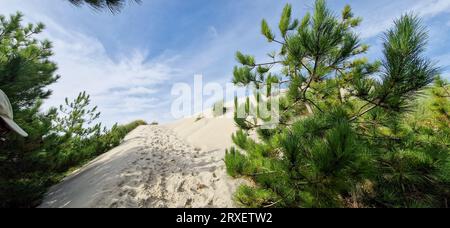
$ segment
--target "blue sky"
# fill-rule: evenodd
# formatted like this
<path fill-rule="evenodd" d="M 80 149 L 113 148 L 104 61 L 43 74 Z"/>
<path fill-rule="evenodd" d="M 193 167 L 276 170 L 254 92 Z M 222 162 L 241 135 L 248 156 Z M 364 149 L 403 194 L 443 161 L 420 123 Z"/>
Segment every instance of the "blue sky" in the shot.
<path fill-rule="evenodd" d="M 172 85 L 177 82 L 192 82 L 194 74 L 203 74 L 205 81 L 224 83 L 230 81 L 233 67 L 235 65 L 234 54 L 237 50 L 254 55 L 261 61 L 266 60 L 266 53 L 277 50 L 279 46 L 267 43 L 260 33 L 260 21 L 265 17 L 275 30 L 282 9 L 286 3 L 292 3 L 294 16 L 300 18 L 312 7 L 313 0 L 158 0 L 144 0 L 141 5 L 129 4 L 118 14 L 94 11 L 88 7 L 74 7 L 64 0 L 0 0 L 0 14 L 9 14 L 19 11 L 24 13 L 26 22 L 43 22 L 48 26 L 42 37 L 53 42 L 55 55 L 53 59 L 59 66 L 58 72 L 62 77 L 58 83 L 51 86 L 54 94 L 45 104 L 45 108 L 62 104 L 65 97 L 75 97 L 78 92 L 85 90 L 92 96 L 92 102 L 97 105 L 102 112 L 102 121 L 109 126 L 116 122 L 123 123 L 136 119 L 154 120 L 164 122 L 171 121 L 170 106 L 173 98 L 170 93 Z M 407 12 L 414 12 L 423 17 L 430 33 L 430 43 L 427 54 L 443 68 L 445 77 L 449 78 L 450 74 L 450 2 L 449 0 L 380 0 L 376 1 L 362 0 L 328 0 L 330 7 L 338 13 L 346 3 L 352 6 L 356 15 L 363 17 L 364 21 L 358 30 L 364 42 L 372 46 L 368 55 L 373 59 L 379 58 L 381 53 L 380 42 L 380 34 L 392 25 L 392 20 Z"/>

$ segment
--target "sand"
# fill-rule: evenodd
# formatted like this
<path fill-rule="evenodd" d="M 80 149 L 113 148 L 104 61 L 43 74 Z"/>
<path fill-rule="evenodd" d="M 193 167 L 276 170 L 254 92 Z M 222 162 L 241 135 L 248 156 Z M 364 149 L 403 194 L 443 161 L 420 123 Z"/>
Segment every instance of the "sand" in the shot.
<path fill-rule="evenodd" d="M 247 183 L 243 180 L 233 179 L 226 174 L 224 159 L 225 149 L 232 146 L 231 135 L 236 129 L 234 122 L 229 118 L 205 118 L 198 120 L 194 117 L 185 119 L 164 126 L 140 126 L 129 134 L 121 145 L 102 155 L 69 176 L 59 184 L 50 189 L 40 207 L 47 208 L 180 208 L 190 207 L 201 208 L 208 207 L 215 208 L 238 207 L 233 200 L 233 194 L 239 185 Z"/>

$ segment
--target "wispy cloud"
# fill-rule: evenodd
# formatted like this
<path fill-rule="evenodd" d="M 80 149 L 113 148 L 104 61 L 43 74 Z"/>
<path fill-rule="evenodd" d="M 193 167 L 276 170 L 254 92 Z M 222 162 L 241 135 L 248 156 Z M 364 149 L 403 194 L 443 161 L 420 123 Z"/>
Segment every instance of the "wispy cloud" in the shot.
<path fill-rule="evenodd" d="M 217 38 L 219 35 L 219 34 L 215 26 L 210 26 L 209 28 L 208 26 L 208 31 L 209 35 L 213 38 Z"/>
<path fill-rule="evenodd" d="M 157 117 L 154 113 L 154 109 L 161 105 L 161 101 L 155 94 L 160 92 L 158 87 L 181 72 L 169 64 L 171 60 L 147 61 L 147 54 L 143 51 L 133 51 L 130 55 L 114 60 L 108 56 L 102 44 L 96 39 L 73 31 L 61 30 L 53 24 L 45 35 L 53 41 L 55 55 L 53 59 L 58 63 L 59 69 L 58 74 L 62 75 L 60 81 L 50 87 L 54 92 L 52 98 L 44 105 L 48 107 L 60 104 L 65 97 L 75 97 L 77 93 L 83 90 L 91 94 L 93 102 L 103 111 L 102 119 L 108 126 L 123 119 L 123 114 L 134 114 L 134 118 L 149 120 Z"/>
<path fill-rule="evenodd" d="M 422 18 L 427 19 L 434 17 L 442 13 L 450 12 L 450 0 L 409 0 L 407 1 L 394 1 L 387 4 L 381 2 L 374 8 L 367 7 L 366 9 L 370 10 L 372 12 L 365 12 L 364 18 L 364 22 L 360 29 L 361 37 L 364 38 L 370 38 L 378 35 L 387 29 L 391 26 L 394 19 L 398 18 L 401 14 L 410 13 L 415 13 L 422 17 Z"/>
<path fill-rule="evenodd" d="M 44 102 L 43 110 L 53 107 L 63 104 L 65 98 L 74 99 L 80 92 L 85 91 L 91 95 L 92 103 L 98 106 L 102 113 L 101 120 L 105 125 L 110 126 L 117 122 L 122 123 L 136 119 L 142 119 L 150 121 L 162 118 L 156 110 L 162 106 L 167 105 L 167 101 L 162 99 L 158 94 L 165 91 L 160 91 L 160 86 L 180 74 L 172 62 L 176 57 L 163 55 L 149 60 L 147 50 L 131 50 L 126 53 L 120 53 L 114 58 L 108 54 L 102 42 L 95 38 L 74 30 L 68 29 L 51 18 L 35 12 L 27 5 L 22 2 L 16 5 L 22 11 L 26 11 L 25 22 L 43 22 L 46 26 L 44 33 L 39 36 L 52 42 L 55 55 L 51 59 L 58 64 L 57 74 L 62 76 L 59 81 L 49 87 L 53 92 L 52 97 Z M 15 12 L 13 5 L 8 5 L 7 9 L 9 13 Z"/>
<path fill-rule="evenodd" d="M 420 16 L 425 17 L 433 17 L 439 14 L 446 12 L 450 12 L 450 1 L 446 0 L 431 0 L 427 1 L 420 1 L 415 5 L 411 8 L 412 11 L 418 13 Z"/>

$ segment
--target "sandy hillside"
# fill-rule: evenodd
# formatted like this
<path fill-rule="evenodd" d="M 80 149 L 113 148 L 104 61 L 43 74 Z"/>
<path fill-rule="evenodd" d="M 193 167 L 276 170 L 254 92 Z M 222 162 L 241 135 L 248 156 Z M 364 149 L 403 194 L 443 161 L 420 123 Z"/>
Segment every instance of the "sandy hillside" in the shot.
<path fill-rule="evenodd" d="M 68 177 L 61 183 L 51 188 L 40 207 L 67 207 L 71 208 L 86 207 L 236 207 L 232 199 L 232 194 L 243 181 L 230 179 L 226 174 L 223 160 L 225 149 L 232 145 L 230 135 L 236 130 L 232 119 L 224 118 L 207 118 L 199 120 L 195 118 L 188 118 L 163 126 L 141 126 L 129 134 L 122 145 L 102 155 Z"/>

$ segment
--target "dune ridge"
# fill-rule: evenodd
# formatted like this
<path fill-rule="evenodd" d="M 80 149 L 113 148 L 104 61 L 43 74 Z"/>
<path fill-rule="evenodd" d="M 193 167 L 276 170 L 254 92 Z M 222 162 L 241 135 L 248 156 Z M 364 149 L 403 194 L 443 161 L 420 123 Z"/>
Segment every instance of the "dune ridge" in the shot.
<path fill-rule="evenodd" d="M 226 173 L 225 166 L 223 161 L 226 148 L 232 146 L 231 134 L 235 132 L 236 128 L 232 118 L 217 117 L 215 118 L 187 118 L 163 126 L 140 126 L 128 135 L 120 146 L 102 155 L 67 177 L 64 181 L 50 189 L 40 207 L 61 208 L 80 208 L 129 207 L 133 208 L 198 207 L 237 207 L 233 200 L 233 193 L 237 187 L 247 181 L 232 179 Z"/>

